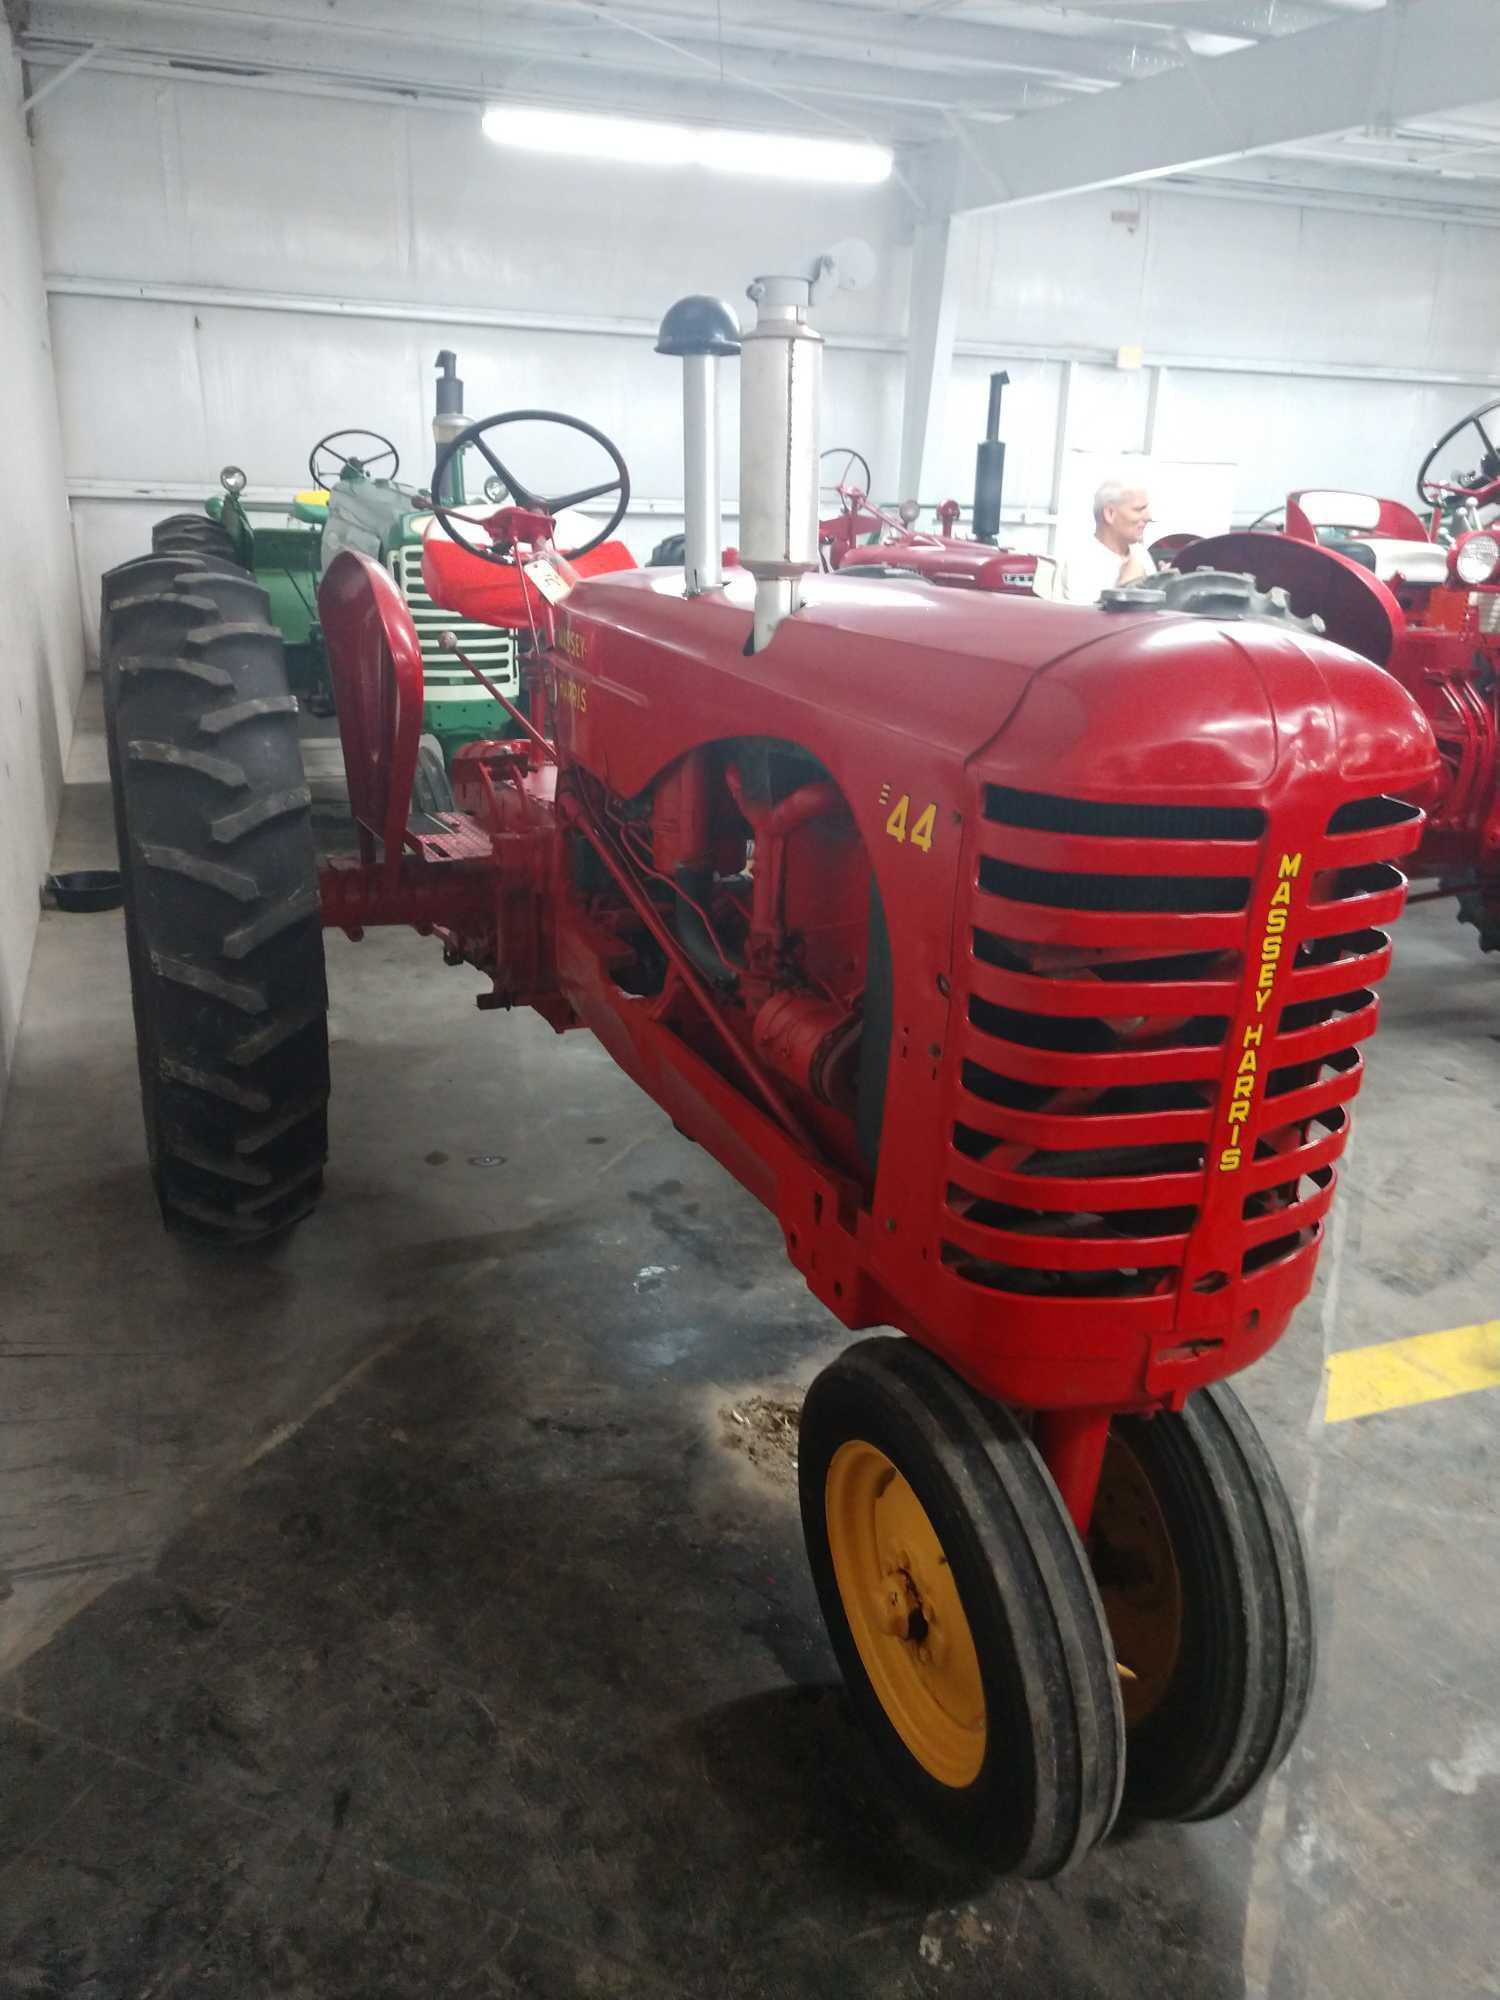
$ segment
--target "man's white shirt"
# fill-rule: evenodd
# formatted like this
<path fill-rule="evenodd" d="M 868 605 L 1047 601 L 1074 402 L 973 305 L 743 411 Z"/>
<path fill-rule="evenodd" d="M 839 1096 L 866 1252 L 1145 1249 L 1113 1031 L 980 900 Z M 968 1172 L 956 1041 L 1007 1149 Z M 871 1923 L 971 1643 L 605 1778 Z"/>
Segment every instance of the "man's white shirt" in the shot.
<path fill-rule="evenodd" d="M 1096 603 L 1104 589 L 1115 585 L 1128 558 L 1107 547 L 1094 535 L 1069 548 L 1060 569 L 1056 597 L 1063 601 L 1086 604 Z M 1154 573 L 1155 565 L 1143 546 L 1138 544 L 1130 553 L 1145 574 Z"/>

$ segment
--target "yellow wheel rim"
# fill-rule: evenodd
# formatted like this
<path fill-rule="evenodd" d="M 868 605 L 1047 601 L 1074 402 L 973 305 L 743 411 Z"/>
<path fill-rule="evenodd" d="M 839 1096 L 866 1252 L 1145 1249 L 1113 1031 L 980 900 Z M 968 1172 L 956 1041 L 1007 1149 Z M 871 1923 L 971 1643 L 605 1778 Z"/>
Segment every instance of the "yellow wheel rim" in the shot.
<path fill-rule="evenodd" d="M 904 1476 L 884 1453 L 867 1441 L 852 1439 L 841 1445 L 829 1464 L 825 1487 L 825 1517 L 834 1570 L 843 1608 L 866 1674 L 890 1722 L 913 1757 L 935 1780 L 958 1789 L 973 1783 L 983 1764 L 987 1740 L 986 1709 L 977 1651 L 950 1564 L 925 1508 Z"/>
<path fill-rule="evenodd" d="M 1165 1697 L 1180 1656 L 1183 1626 L 1183 1590 L 1167 1521 L 1151 1482 L 1131 1448 L 1112 1435 L 1107 1448 L 1089 1531 L 1089 1554 L 1114 1645 L 1127 1730 L 1146 1720 Z"/>

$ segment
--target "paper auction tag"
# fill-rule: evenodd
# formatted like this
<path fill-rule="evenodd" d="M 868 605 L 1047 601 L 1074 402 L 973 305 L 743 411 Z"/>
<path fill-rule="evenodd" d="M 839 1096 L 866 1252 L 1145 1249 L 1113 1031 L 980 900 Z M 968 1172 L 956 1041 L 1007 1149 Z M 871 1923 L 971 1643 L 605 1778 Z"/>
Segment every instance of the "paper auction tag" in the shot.
<path fill-rule="evenodd" d="M 524 563 L 524 572 L 545 599 L 552 604 L 560 603 L 571 593 L 572 584 L 562 576 L 550 558 L 540 555 Z"/>

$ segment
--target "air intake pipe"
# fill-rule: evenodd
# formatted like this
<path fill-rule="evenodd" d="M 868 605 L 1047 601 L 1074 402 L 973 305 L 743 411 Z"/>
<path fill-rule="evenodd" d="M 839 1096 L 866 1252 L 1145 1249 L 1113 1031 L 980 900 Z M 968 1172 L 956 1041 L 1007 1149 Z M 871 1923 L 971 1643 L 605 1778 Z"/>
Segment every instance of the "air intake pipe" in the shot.
<path fill-rule="evenodd" d="M 729 304 L 706 295 L 689 295 L 670 308 L 661 323 L 655 352 L 683 359 L 684 495 L 684 595 L 695 596 L 722 586 L 721 549 L 722 539 L 718 362 L 741 352 L 738 322 Z"/>

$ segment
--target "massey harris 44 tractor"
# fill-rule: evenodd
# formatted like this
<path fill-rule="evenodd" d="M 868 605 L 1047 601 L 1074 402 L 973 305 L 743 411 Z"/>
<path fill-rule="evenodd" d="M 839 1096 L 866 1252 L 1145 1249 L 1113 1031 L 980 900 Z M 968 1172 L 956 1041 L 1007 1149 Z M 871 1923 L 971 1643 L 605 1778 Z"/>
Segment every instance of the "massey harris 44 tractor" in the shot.
<path fill-rule="evenodd" d="M 1418 489 L 1436 527 L 1454 538 L 1437 541 L 1421 518 L 1400 502 L 1354 493 L 1301 491 L 1287 498 L 1282 534 L 1249 531 L 1200 540 L 1175 558 L 1179 569 L 1246 570 L 1263 589 L 1281 588 L 1295 613 L 1320 617 L 1329 636 L 1383 667 L 1406 687 L 1429 718 L 1442 760 L 1434 784 L 1411 797 L 1426 809 L 1425 831 L 1411 873 L 1437 884 L 1418 899 L 1456 896 L 1459 921 L 1475 925 L 1482 952 L 1500 951 L 1500 533 L 1478 526 L 1482 510 L 1500 505 L 1500 461 L 1482 430 L 1489 404 L 1463 421 L 1478 427 L 1486 453 L 1476 474 L 1440 484 L 1429 477 L 1434 458 L 1464 427 L 1460 424 L 1438 441 L 1423 466 Z"/>
<path fill-rule="evenodd" d="M 739 337 L 728 307 L 693 298 L 667 314 L 661 348 L 684 359 L 687 564 L 579 578 L 552 546 L 558 499 L 523 485 L 502 415 L 464 431 L 510 492 L 467 561 L 478 596 L 494 576 L 522 595 L 541 640 L 535 709 L 518 733 L 459 751 L 452 814 L 409 817 L 423 664 L 410 616 L 389 573 L 369 556 L 341 554 L 321 585 L 359 851 L 316 866 L 279 643 L 253 580 L 204 558 L 150 557 L 106 579 L 107 678 L 148 1147 L 167 1224 L 229 1242 L 272 1236 L 312 1208 L 323 1175 L 328 1077 L 321 926 L 412 925 L 488 978 L 481 1007 L 533 1006 L 558 1030 L 588 1027 L 651 1098 L 773 1213 L 810 1291 L 860 1339 L 813 1382 L 801 1418 L 798 1479 L 811 1570 L 852 1701 L 910 1800 L 992 1865 L 1037 1877 L 1073 1864 L 1103 1838 L 1119 1810 L 1184 1821 L 1226 1812 L 1288 1752 L 1314 1668 L 1308 1583 L 1289 1502 L 1249 1417 L 1224 1382 L 1278 1340 L 1310 1284 L 1405 882 L 1396 861 L 1416 844 L 1435 752 L 1424 715 L 1397 682 L 1241 591 L 1222 614 L 1068 606 L 818 573 L 819 262 L 814 278 L 760 278 L 741 360 L 742 568 L 720 569 L 715 362 Z"/>

